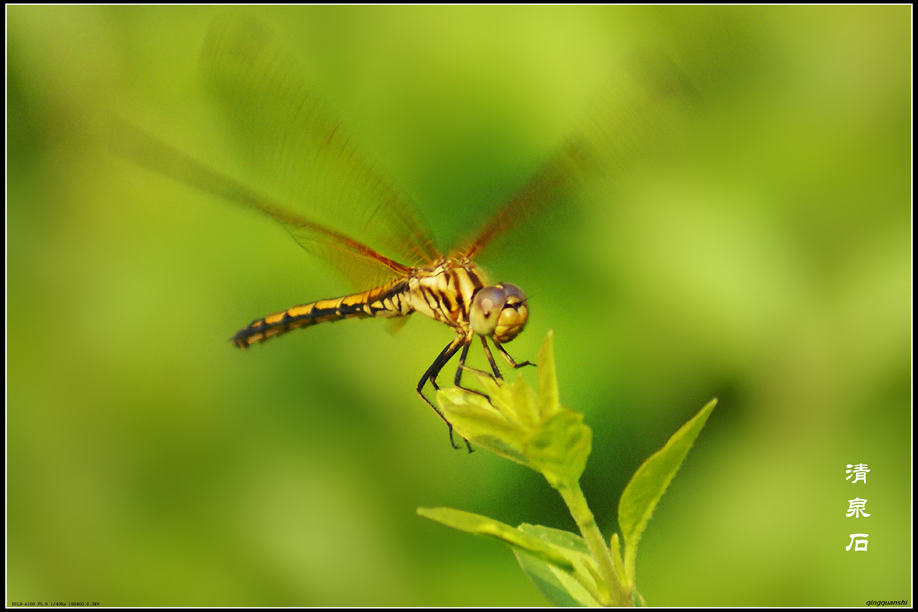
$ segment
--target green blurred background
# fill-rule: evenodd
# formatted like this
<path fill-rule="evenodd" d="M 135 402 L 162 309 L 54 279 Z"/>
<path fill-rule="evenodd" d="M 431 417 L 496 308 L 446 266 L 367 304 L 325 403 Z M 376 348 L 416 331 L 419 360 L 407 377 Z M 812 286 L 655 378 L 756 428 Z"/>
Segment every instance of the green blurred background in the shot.
<path fill-rule="evenodd" d="M 417 506 L 451 506 L 503 520 L 575 529 L 560 499 L 536 474 L 485 454 L 451 450 L 443 425 L 413 393 L 418 378 L 451 335 L 443 325 L 417 319 L 393 337 L 379 321 L 344 322 L 299 332 L 242 353 L 225 340 L 253 318 L 302 302 L 347 293 L 348 287 L 275 224 L 128 163 L 91 144 L 87 108 L 118 114 L 201 158 L 216 160 L 233 135 L 215 127 L 213 102 L 199 81 L 198 58 L 207 29 L 217 14 L 243 12 L 259 17 L 291 49 L 363 147 L 414 201 L 447 247 L 459 240 L 512 194 L 573 126 L 598 89 L 645 54 L 662 54 L 679 68 L 697 95 L 693 107 L 665 116 L 648 145 L 634 147 L 605 182 L 593 183 L 488 251 L 483 263 L 496 279 L 517 282 L 531 297 L 528 331 L 507 348 L 520 359 L 534 358 L 547 330 L 554 329 L 562 402 L 585 413 L 595 444 L 582 485 L 605 535 L 616 529 L 617 499 L 633 471 L 709 399 L 719 397 L 718 407 L 654 515 L 638 555 L 638 587 L 651 606 L 859 606 L 868 600 L 911 598 L 910 216 L 911 7 L 281 7 L 244 9 L 8 6 L 7 601 L 97 601 L 106 606 L 543 605 L 544 601 L 502 545 L 449 530 L 414 515 Z M 848 463 L 868 463 L 867 485 L 844 481 Z M 849 498 L 866 498 L 870 518 L 845 518 Z M 869 533 L 868 552 L 845 552 L 850 533 Z"/>

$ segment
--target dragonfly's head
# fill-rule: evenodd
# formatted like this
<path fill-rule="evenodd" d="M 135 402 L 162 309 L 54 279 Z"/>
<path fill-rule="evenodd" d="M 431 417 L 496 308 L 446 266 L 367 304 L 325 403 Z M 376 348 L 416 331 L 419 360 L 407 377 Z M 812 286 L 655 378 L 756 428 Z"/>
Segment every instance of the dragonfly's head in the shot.
<path fill-rule="evenodd" d="M 475 295 L 472 304 L 470 315 L 470 324 L 473 331 L 482 336 L 490 337 L 500 343 L 505 343 L 511 341 L 523 330 L 528 318 L 528 307 L 526 295 L 516 285 L 502 283 L 480 289 Z"/>

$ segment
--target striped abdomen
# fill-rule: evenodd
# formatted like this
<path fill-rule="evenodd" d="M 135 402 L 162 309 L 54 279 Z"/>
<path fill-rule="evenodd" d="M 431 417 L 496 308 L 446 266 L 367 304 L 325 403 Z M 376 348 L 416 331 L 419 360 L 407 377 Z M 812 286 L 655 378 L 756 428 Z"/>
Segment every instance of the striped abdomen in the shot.
<path fill-rule="evenodd" d="M 300 305 L 255 321 L 235 334 L 231 341 L 238 347 L 244 349 L 254 344 L 294 329 L 306 327 L 321 323 L 337 321 L 348 318 L 395 317 L 410 314 L 412 310 L 404 296 L 409 283 L 405 278 L 362 293 Z"/>

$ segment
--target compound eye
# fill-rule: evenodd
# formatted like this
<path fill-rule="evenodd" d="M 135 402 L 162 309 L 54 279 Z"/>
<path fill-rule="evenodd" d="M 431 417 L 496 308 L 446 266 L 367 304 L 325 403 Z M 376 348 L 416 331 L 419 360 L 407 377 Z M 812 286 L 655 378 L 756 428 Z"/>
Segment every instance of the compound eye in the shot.
<path fill-rule="evenodd" d="M 514 339 L 523 329 L 528 319 L 528 307 L 526 295 L 517 286 L 509 284 L 502 285 L 506 297 L 504 306 L 501 311 L 498 322 L 491 336 L 502 344 Z"/>
<path fill-rule="evenodd" d="M 476 334 L 484 336 L 491 336 L 497 326 L 500 314 L 507 300 L 505 289 L 499 285 L 482 288 L 477 292 L 473 300 L 470 315 L 470 325 Z"/>
<path fill-rule="evenodd" d="M 505 304 L 512 305 L 526 302 L 527 298 L 523 291 L 515 285 L 507 283 L 502 283 L 500 286 L 503 290 L 506 297 Z"/>

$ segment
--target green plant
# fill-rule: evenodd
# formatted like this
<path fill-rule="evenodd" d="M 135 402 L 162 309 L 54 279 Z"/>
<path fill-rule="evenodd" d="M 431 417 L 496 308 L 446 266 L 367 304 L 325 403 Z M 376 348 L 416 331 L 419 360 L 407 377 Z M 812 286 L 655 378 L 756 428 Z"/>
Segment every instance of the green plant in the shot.
<path fill-rule="evenodd" d="M 627 606 L 644 603 L 635 588 L 635 569 L 637 545 L 654 509 L 716 404 L 714 399 L 671 437 L 665 446 L 644 462 L 627 485 L 619 503 L 618 515 L 622 536 L 613 534 L 607 547 L 578 484 L 591 449 L 593 431 L 582 422 L 583 415 L 560 406 L 554 361 L 552 335 L 549 331 L 539 354 L 538 396 L 521 378 L 509 384 L 485 376 L 477 377 L 488 397 L 456 388 L 441 390 L 436 398 L 443 412 L 459 433 L 473 444 L 542 473 L 550 485 L 561 494 L 580 530 L 581 535 L 537 525 L 524 524 L 516 528 L 487 517 L 449 508 L 418 508 L 420 515 L 469 533 L 495 538 L 511 546 L 522 568 L 552 604 L 562 606 Z"/>

